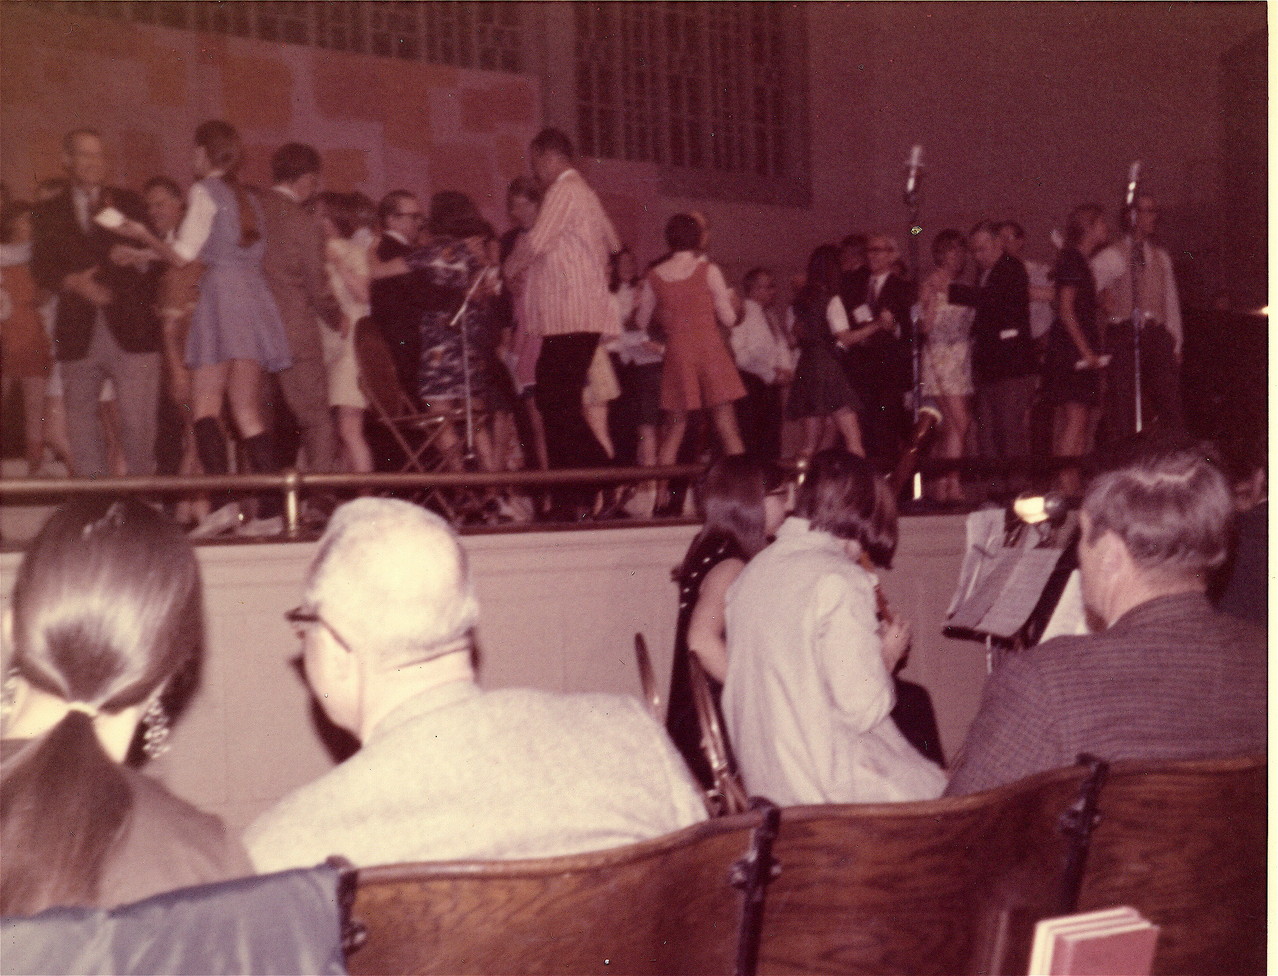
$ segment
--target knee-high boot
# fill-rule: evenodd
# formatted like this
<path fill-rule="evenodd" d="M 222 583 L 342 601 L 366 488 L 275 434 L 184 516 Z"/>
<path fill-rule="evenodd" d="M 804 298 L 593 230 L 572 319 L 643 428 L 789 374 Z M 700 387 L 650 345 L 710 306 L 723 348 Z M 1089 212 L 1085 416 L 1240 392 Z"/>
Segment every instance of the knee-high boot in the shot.
<path fill-rule="evenodd" d="M 271 433 L 264 432 L 245 439 L 243 445 L 251 467 L 255 473 L 276 473 L 280 470 Z M 258 496 L 258 518 L 273 517 L 282 513 L 282 506 L 278 493 L 271 492 Z"/>

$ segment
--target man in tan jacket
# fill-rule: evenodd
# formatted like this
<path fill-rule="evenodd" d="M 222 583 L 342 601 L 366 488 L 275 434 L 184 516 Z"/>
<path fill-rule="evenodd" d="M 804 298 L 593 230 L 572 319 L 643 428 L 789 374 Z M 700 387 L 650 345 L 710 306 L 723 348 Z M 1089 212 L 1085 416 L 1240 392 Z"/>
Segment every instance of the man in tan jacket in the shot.
<path fill-rule="evenodd" d="M 304 207 L 319 189 L 321 162 L 315 147 L 293 142 L 278 148 L 271 160 L 274 187 L 260 196 L 265 218 L 264 270 L 282 317 L 294 364 L 277 375 L 284 398 L 300 425 L 309 471 L 329 472 L 336 469 L 337 440 L 328 401 L 328 389 L 320 331 L 321 325 L 338 330 L 342 325 L 342 313 L 329 285 L 325 264 L 324 235 L 318 220 Z"/>

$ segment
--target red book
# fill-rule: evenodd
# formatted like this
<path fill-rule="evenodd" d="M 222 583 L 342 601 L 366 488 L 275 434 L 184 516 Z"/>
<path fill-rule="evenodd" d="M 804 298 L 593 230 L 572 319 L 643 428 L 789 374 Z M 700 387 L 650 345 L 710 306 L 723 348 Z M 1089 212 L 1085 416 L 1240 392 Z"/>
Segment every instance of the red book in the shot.
<path fill-rule="evenodd" d="M 1150 976 L 1159 928 L 1129 906 L 1040 920 L 1036 926 L 1029 971 L 1030 976 Z"/>

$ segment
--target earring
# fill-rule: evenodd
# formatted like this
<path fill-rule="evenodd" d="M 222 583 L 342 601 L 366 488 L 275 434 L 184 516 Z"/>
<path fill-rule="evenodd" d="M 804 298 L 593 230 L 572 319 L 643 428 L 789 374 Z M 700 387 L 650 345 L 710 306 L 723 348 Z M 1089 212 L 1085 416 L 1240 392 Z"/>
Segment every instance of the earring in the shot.
<path fill-rule="evenodd" d="M 16 666 L 11 666 L 4 674 L 3 680 L 0 684 L 0 721 L 6 720 L 15 705 L 18 691 L 19 672 Z"/>
<path fill-rule="evenodd" d="M 156 759 L 169 749 L 168 739 L 170 732 L 169 718 L 159 698 L 154 698 L 146 708 L 141 719 L 144 729 L 142 749 L 148 759 Z"/>

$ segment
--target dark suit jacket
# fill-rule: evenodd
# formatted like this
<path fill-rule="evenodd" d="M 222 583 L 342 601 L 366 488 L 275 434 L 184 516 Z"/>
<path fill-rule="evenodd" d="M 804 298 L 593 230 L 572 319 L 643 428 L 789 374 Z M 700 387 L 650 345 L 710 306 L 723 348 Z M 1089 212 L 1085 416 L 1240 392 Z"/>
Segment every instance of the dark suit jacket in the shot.
<path fill-rule="evenodd" d="M 1029 317 L 1029 279 L 1024 263 L 1005 253 L 993 266 L 983 286 L 951 284 L 948 297 L 950 302 L 974 307 L 972 362 L 974 380 L 980 384 L 1037 373 L 1037 368 Z"/>
<path fill-rule="evenodd" d="M 112 245 L 135 243 L 92 222 L 86 234 L 79 225 L 70 189 L 36 206 L 33 215 L 32 273 L 39 285 L 59 295 L 54 335 L 56 359 L 64 361 L 80 360 L 87 354 L 98 309 L 79 295 L 61 289 L 66 275 L 97 267 L 97 279 L 113 292 L 114 300 L 104 308 L 106 322 L 121 349 L 130 353 L 153 353 L 161 349 L 161 325 L 156 311 L 158 283 L 164 267 L 157 261 L 145 272 L 112 264 L 108 256 Z M 104 187 L 99 195 L 99 207 L 113 206 L 131 220 L 146 221 L 142 200 L 131 191 Z"/>
<path fill-rule="evenodd" d="M 327 273 L 323 230 L 314 216 L 292 199 L 273 189 L 258 193 L 263 209 L 265 246 L 263 269 L 282 318 L 293 359 L 319 359 L 323 357 L 319 321 L 336 330 L 341 330 L 342 312 L 331 290 Z"/>
<path fill-rule="evenodd" d="M 869 301 L 871 271 L 868 266 L 843 274 L 840 283 L 840 294 L 853 330 L 862 326 L 854 320 L 854 311 L 863 304 L 868 304 L 873 315 L 877 316 L 884 308 L 892 313 L 900 333 L 899 338 L 880 331 L 868 340 L 847 349 L 846 360 L 855 386 L 860 390 L 865 389 L 868 373 L 886 371 L 881 377 L 892 389 L 907 390 L 912 384 L 909 343 L 913 332 L 910 310 L 915 301 L 913 285 L 891 272 L 883 283 L 876 300 Z"/>
<path fill-rule="evenodd" d="M 421 321 L 431 290 L 425 270 L 413 270 L 406 274 L 372 280 L 370 287 L 371 316 L 378 326 L 390 349 L 404 390 L 411 397 L 415 397 L 418 381 Z M 380 261 L 387 261 L 408 255 L 415 249 L 384 233 L 378 241 L 376 253 Z"/>

